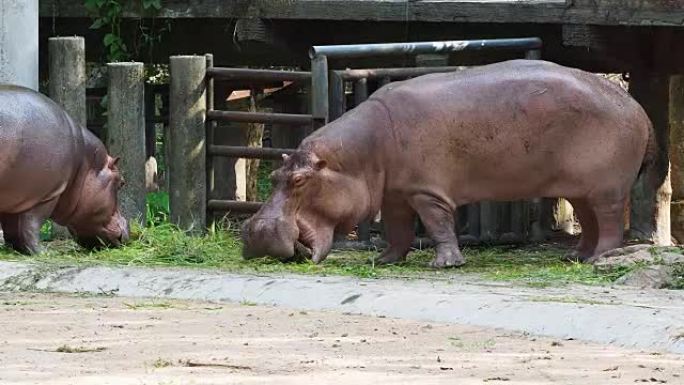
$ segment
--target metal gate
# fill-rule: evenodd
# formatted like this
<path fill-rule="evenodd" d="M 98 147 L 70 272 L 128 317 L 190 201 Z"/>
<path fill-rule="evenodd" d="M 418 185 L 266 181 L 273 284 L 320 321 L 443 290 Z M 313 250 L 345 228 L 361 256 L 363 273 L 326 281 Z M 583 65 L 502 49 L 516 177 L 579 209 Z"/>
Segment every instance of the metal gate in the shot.
<path fill-rule="evenodd" d="M 247 81 L 253 84 L 262 84 L 266 82 L 302 81 L 310 82 L 312 73 L 303 71 L 288 71 L 214 67 L 212 55 L 207 55 L 207 68 L 206 72 L 207 92 L 206 125 L 207 182 L 208 198 L 213 190 L 215 174 L 212 159 L 214 157 L 271 159 L 281 159 L 282 154 L 291 154 L 294 149 L 276 148 L 257 148 L 253 147 L 217 145 L 214 141 L 217 122 L 268 123 L 276 123 L 290 125 L 312 124 L 312 116 L 305 114 L 273 113 L 233 111 L 223 111 L 214 109 L 214 80 L 240 80 Z M 225 211 L 241 213 L 250 213 L 258 211 L 263 203 L 232 200 L 221 200 L 209 199 L 206 206 L 209 219 L 217 211 Z"/>

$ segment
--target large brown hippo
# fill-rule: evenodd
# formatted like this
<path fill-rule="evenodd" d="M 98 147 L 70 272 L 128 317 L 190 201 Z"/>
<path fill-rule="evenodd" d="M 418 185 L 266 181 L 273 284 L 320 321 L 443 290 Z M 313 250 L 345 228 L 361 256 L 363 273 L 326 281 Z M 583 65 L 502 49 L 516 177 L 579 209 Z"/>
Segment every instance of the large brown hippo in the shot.
<path fill-rule="evenodd" d="M 3 84 L 0 88 L 0 221 L 6 243 L 19 252 L 35 253 L 40 251 L 39 240 L 40 228 L 45 219 L 51 218 L 60 225 L 66 226 L 80 244 L 86 247 L 94 247 L 102 244 L 119 245 L 128 239 L 129 226 L 118 210 L 117 194 L 123 180 L 116 165 L 118 158 L 110 157 L 102 142 L 86 129 L 75 123 L 63 109 L 47 97 L 30 89 Z"/>
<path fill-rule="evenodd" d="M 357 107 L 309 136 L 272 176 L 274 190 L 268 201 L 243 227 L 244 256 L 248 258 L 267 254 L 278 257 L 292 257 L 296 243 L 311 248 L 313 262 L 321 262 L 330 251 L 334 232 L 347 233 L 359 222 L 372 217 L 381 209 L 389 247 L 381 254 L 380 262 L 391 263 L 405 259 L 414 235 L 413 218 L 418 215 L 436 246 L 435 267 L 456 266 L 464 263 L 455 235 L 454 214 L 458 206 L 482 200 L 520 200 L 538 197 L 565 197 L 575 206 L 583 232 L 573 256 L 583 261 L 622 244 L 623 232 L 623 208 L 633 183 L 642 169 L 651 163 L 654 147 L 651 122 L 640 105 L 618 86 L 594 74 L 538 60 L 512 60 L 451 73 L 432 74 L 386 85 Z"/>

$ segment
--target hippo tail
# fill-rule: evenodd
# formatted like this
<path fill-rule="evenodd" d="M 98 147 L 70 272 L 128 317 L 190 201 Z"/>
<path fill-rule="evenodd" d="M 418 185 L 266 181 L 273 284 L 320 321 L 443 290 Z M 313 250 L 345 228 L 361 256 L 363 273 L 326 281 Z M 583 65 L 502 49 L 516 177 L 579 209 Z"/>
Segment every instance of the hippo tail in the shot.
<path fill-rule="evenodd" d="M 641 166 L 638 172 L 637 178 L 639 178 L 646 172 L 650 170 L 656 166 L 657 159 L 658 147 L 655 137 L 654 129 L 649 118 L 649 134 L 645 153 L 642 162 Z"/>

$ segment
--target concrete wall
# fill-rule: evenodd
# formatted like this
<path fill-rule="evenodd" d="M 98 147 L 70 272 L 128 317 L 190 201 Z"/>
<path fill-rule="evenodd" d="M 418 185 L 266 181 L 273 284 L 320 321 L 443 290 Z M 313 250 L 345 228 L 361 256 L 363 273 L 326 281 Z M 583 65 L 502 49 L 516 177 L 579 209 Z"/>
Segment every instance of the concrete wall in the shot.
<path fill-rule="evenodd" d="M 39 37 L 38 20 L 38 0 L 0 0 L 0 83 L 8 83 L 20 85 L 38 90 L 39 84 L 39 56 L 38 43 Z"/>

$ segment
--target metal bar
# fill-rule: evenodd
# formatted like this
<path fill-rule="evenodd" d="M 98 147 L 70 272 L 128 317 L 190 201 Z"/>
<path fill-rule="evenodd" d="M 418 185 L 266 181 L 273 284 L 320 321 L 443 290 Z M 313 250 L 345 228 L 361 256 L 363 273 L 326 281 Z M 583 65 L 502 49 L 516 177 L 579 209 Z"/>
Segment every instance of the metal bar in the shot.
<path fill-rule="evenodd" d="M 233 80 L 256 81 L 262 81 L 266 82 L 277 81 L 305 81 L 311 79 L 311 72 L 303 71 L 262 70 L 260 69 L 233 68 L 213 67 L 207 70 L 207 76 L 219 80 Z"/>
<path fill-rule="evenodd" d="M 209 200 L 207 204 L 207 209 L 210 211 L 225 211 L 245 213 L 254 213 L 258 211 L 264 203 L 260 202 L 248 202 L 244 201 L 224 200 Z"/>
<path fill-rule="evenodd" d="M 387 76 L 383 76 L 385 77 L 380 78 L 379 84 L 379 88 L 384 86 L 390 83 L 391 82 L 391 78 Z"/>
<path fill-rule="evenodd" d="M 356 107 L 363 102 L 368 98 L 368 83 L 366 78 L 360 78 L 354 82 L 354 103 Z M 371 237 L 370 229 L 371 225 L 371 220 L 367 220 L 362 222 L 358 224 L 357 232 L 358 240 L 363 243 L 367 245 L 370 243 Z"/>
<path fill-rule="evenodd" d="M 368 91 L 367 78 L 361 78 L 356 80 L 354 84 L 354 100 L 355 106 L 357 106 L 368 98 Z"/>
<path fill-rule="evenodd" d="M 258 123 L 273 123 L 299 125 L 310 124 L 312 121 L 312 116 L 305 114 L 270 113 L 234 111 L 229 111 L 209 110 L 207 113 L 207 119 L 214 121 L 228 121 L 235 122 Z"/>
<path fill-rule="evenodd" d="M 235 146 L 217 145 L 211 145 L 208 149 L 208 155 L 213 156 L 218 156 L 238 158 L 267 159 L 272 159 L 281 160 L 283 154 L 291 154 L 295 152 L 295 149 L 272 148 Z"/>
<path fill-rule="evenodd" d="M 541 50 L 539 49 L 532 49 L 534 50 L 530 50 L 526 51 L 525 55 L 525 59 L 533 60 L 537 60 L 541 59 Z"/>
<path fill-rule="evenodd" d="M 312 78 L 311 99 L 312 107 L 311 109 L 313 120 L 311 128 L 307 133 L 307 135 L 326 124 L 327 124 L 329 118 L 328 101 L 328 68 L 327 57 L 324 55 L 318 55 L 312 59 Z"/>
<path fill-rule="evenodd" d="M 432 73 L 437 73 L 452 72 L 464 69 L 466 67 L 460 66 L 448 66 L 444 67 L 418 67 L 396 68 L 361 69 L 335 70 L 331 72 L 338 75 L 344 80 L 355 80 L 364 78 L 373 79 L 386 77 L 393 78 L 405 78 L 419 76 Z"/>
<path fill-rule="evenodd" d="M 464 40 L 421 42 L 368 44 L 338 45 L 316 46 L 311 47 L 309 54 L 311 60 L 321 55 L 330 58 L 359 58 L 373 56 L 383 56 L 412 55 L 432 53 L 444 53 L 466 51 L 493 50 L 525 50 L 540 49 L 542 45 L 542 39 L 535 37 L 528 38 L 487 39 L 479 40 Z"/>
<path fill-rule="evenodd" d="M 329 96 L 329 121 L 334 121 L 345 113 L 346 109 L 345 96 L 344 81 L 339 74 L 332 72 L 330 73 Z"/>
<path fill-rule="evenodd" d="M 213 158 L 210 156 L 206 156 L 206 196 L 210 199 L 215 195 L 215 174 Z M 205 76 L 206 88 L 206 111 L 212 111 L 214 108 L 214 79 L 209 76 Z M 206 118 L 205 124 L 206 134 L 205 146 L 210 147 L 214 142 L 216 122 Z M 213 68 L 213 54 L 206 54 L 205 56 L 206 60 L 207 72 Z M 213 226 L 214 219 L 207 207 L 207 214 L 206 218 L 208 227 Z"/>

